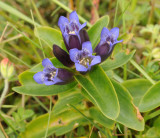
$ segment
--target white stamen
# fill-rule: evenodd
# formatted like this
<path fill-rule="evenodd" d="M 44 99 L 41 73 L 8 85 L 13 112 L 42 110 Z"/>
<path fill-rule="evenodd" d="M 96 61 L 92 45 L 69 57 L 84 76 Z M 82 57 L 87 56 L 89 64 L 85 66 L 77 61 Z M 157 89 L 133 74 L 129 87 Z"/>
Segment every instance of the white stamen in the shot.
<path fill-rule="evenodd" d="M 75 34 L 75 31 L 70 31 L 69 34 Z"/>

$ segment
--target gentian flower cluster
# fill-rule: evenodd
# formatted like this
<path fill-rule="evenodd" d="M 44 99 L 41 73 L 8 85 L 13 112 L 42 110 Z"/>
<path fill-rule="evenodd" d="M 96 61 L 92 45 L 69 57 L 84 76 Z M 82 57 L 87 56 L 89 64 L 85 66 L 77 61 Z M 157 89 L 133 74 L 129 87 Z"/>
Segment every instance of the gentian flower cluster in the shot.
<path fill-rule="evenodd" d="M 92 46 L 88 36 L 87 32 L 84 28 L 86 25 L 86 23 L 82 24 L 82 26 L 79 22 L 79 19 L 77 14 L 74 10 L 69 16 L 69 20 L 65 17 L 62 16 L 59 18 L 58 25 L 62 33 L 63 38 L 66 48 L 68 52 L 62 49 L 58 46 L 54 44 L 53 47 L 53 52 L 56 58 L 64 65 L 68 67 L 72 67 L 73 68 L 75 64 L 75 69 L 81 73 L 82 74 L 84 74 L 91 70 L 93 66 L 99 64 L 108 58 L 111 54 L 116 44 L 122 42 L 122 40 L 118 41 L 117 39 L 119 35 L 119 29 L 116 27 L 110 30 L 110 32 L 105 26 L 102 30 L 101 35 L 101 39 L 99 43 L 94 50 L 94 54 L 93 51 Z M 44 71 L 36 73 L 33 78 L 37 83 L 42 84 L 48 85 L 59 84 L 65 84 L 72 81 L 73 79 L 73 73 L 65 69 L 63 69 L 55 68 L 51 61 L 49 59 L 45 59 L 41 62 L 44 67 Z"/>

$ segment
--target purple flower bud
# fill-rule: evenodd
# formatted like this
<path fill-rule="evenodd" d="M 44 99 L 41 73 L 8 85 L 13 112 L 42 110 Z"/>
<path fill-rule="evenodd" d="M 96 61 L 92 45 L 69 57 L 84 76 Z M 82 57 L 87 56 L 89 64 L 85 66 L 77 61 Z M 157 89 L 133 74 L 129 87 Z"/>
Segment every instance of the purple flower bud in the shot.
<path fill-rule="evenodd" d="M 71 60 L 75 63 L 76 70 L 80 72 L 86 72 L 90 70 L 92 66 L 93 66 L 101 62 L 101 57 L 99 56 L 93 56 L 92 53 L 93 53 L 92 49 L 91 42 L 87 41 L 88 42 L 84 42 L 82 45 L 82 50 L 78 50 L 77 48 L 71 49 L 69 52 Z"/>
<path fill-rule="evenodd" d="M 42 63 L 42 64 L 44 67 L 43 71 L 36 73 L 33 77 L 36 82 L 40 84 L 51 85 L 58 84 L 56 85 L 61 84 L 65 84 L 71 81 L 72 79 L 73 81 L 73 74 L 65 69 L 59 69 L 54 67 L 51 61 L 47 58 L 43 60 Z"/>
<path fill-rule="evenodd" d="M 106 28 L 104 27 L 102 30 L 101 35 L 101 39 L 99 43 L 95 49 L 94 51 L 96 54 L 97 55 L 101 56 L 102 61 L 103 61 L 108 58 L 111 54 L 113 50 L 115 45 L 118 43 L 122 42 L 123 40 L 118 41 L 117 39 L 119 35 L 119 28 L 116 27 L 110 30 L 110 31 Z"/>
<path fill-rule="evenodd" d="M 88 32 L 87 34 L 86 30 L 82 29 L 81 31 L 80 29 L 79 36 L 80 34 L 81 44 L 84 42 L 89 41 L 91 41 L 89 39 Z"/>
<path fill-rule="evenodd" d="M 59 18 L 58 25 L 62 33 L 65 44 L 68 51 L 71 49 L 75 48 L 80 49 L 82 48 L 81 44 L 86 40 L 88 40 L 88 36 L 87 32 L 82 31 L 81 33 L 81 31 L 86 25 L 86 23 L 82 24 L 82 26 L 79 22 L 79 19 L 77 14 L 76 11 L 71 12 L 69 16 L 70 22 L 66 17 L 62 16 Z M 75 44 L 72 43 L 75 42 Z M 82 36 L 83 35 L 85 36 Z M 87 38 L 84 38 L 85 37 Z"/>
<path fill-rule="evenodd" d="M 56 58 L 64 65 L 68 67 L 70 67 L 74 65 L 74 64 L 70 59 L 70 58 L 69 54 L 58 46 L 57 45 L 53 45 L 53 52 Z"/>

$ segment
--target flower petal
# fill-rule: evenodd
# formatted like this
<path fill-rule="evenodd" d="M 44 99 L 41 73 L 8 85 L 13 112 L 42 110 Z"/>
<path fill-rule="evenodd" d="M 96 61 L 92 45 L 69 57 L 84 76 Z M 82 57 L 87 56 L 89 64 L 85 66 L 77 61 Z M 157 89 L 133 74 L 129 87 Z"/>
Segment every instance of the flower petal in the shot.
<path fill-rule="evenodd" d="M 43 84 L 44 83 L 45 75 L 43 72 L 39 72 L 37 73 L 33 76 L 33 77 L 36 82 L 40 84 Z"/>
<path fill-rule="evenodd" d="M 70 67 L 74 65 L 74 64 L 71 60 L 69 54 L 58 46 L 57 45 L 53 45 L 53 52 L 56 58 L 64 65 L 68 67 Z"/>
<path fill-rule="evenodd" d="M 78 62 L 77 58 L 76 60 L 79 50 L 77 48 L 73 48 L 75 49 L 71 49 L 69 52 L 70 58 L 73 62 Z"/>
<path fill-rule="evenodd" d="M 101 62 L 101 57 L 99 56 L 94 56 L 90 65 L 91 66 L 98 64 Z"/>
<path fill-rule="evenodd" d="M 116 28 L 112 28 L 110 31 L 110 34 L 113 39 L 113 40 L 117 40 L 117 39 L 119 35 L 119 28 L 118 27 L 114 27 Z"/>
<path fill-rule="evenodd" d="M 75 63 L 76 70 L 82 72 L 86 72 L 88 69 L 84 66 L 78 63 Z"/>
<path fill-rule="evenodd" d="M 65 25 L 69 24 L 69 22 L 67 18 L 63 16 L 60 16 L 58 23 L 58 25 L 62 33 L 64 33 L 64 29 L 62 29 L 66 26 Z"/>
<path fill-rule="evenodd" d="M 42 64 L 44 67 L 45 68 L 52 66 L 54 67 L 51 61 L 47 58 L 45 59 L 43 59 Z"/>
<path fill-rule="evenodd" d="M 81 25 L 80 26 L 79 31 L 84 28 L 87 24 L 87 22 L 86 22 Z"/>
<path fill-rule="evenodd" d="M 89 52 L 91 55 L 93 53 L 92 46 L 90 41 L 89 41 L 82 43 L 82 49 L 86 51 L 90 51 Z"/>
<path fill-rule="evenodd" d="M 82 47 L 81 47 L 79 39 L 77 35 L 71 35 L 69 38 L 69 50 L 75 48 L 79 49 L 80 51 Z"/>
<path fill-rule="evenodd" d="M 116 41 L 112 44 L 115 45 L 118 43 L 120 43 L 124 41 L 122 40 L 118 40 L 120 41 Z"/>
<path fill-rule="evenodd" d="M 74 12 L 71 12 L 69 16 L 70 22 L 74 22 L 79 23 L 79 19 L 77 14 L 76 11 L 72 11 Z"/>
<path fill-rule="evenodd" d="M 53 85 L 57 82 L 51 81 L 46 80 L 45 82 L 44 80 L 44 84 L 47 85 Z"/>
<path fill-rule="evenodd" d="M 105 27 L 104 27 L 101 32 L 101 41 L 106 41 L 106 38 L 110 36 L 110 34 L 109 30 Z"/>

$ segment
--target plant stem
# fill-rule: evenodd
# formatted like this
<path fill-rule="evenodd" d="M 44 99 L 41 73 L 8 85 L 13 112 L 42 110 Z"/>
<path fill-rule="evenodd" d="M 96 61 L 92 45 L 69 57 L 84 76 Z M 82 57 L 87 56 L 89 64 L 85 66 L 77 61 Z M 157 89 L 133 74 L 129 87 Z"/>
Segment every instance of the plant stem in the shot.
<path fill-rule="evenodd" d="M 71 9 L 66 6 L 62 3 L 57 0 L 51 0 L 54 2 L 62 8 L 66 10 L 67 12 L 71 13 L 73 11 Z M 86 20 L 85 20 L 82 16 L 78 15 L 80 21 L 83 22 L 87 22 L 87 26 L 89 27 L 93 26 Z"/>
<path fill-rule="evenodd" d="M 124 138 L 128 138 L 128 129 L 125 125 L 124 128 Z"/>
<path fill-rule="evenodd" d="M 49 114 L 47 127 L 46 130 L 45 137 L 43 138 L 47 138 L 47 137 L 49 126 L 51 116 L 52 108 L 52 96 L 50 96 L 50 108 L 48 114 Z"/>
<path fill-rule="evenodd" d="M 1 51 L 9 55 L 15 59 L 23 64 L 29 68 L 31 68 L 31 66 L 30 65 L 26 63 L 22 60 L 11 53 L 4 49 L 0 48 L 0 52 Z"/>
<path fill-rule="evenodd" d="M 25 96 L 26 95 L 22 94 L 22 106 L 24 109 L 25 105 Z"/>
<path fill-rule="evenodd" d="M 0 98 L 0 110 L 2 105 L 4 98 L 5 100 L 5 97 L 8 91 L 9 84 L 8 79 L 5 79 L 4 82 L 4 88 L 2 94 Z"/>
<path fill-rule="evenodd" d="M 9 138 L 6 133 L 0 121 L 0 128 L 3 133 L 4 134 L 6 138 Z"/>
<path fill-rule="evenodd" d="M 138 69 L 144 76 L 146 78 L 153 84 L 155 84 L 155 81 L 142 69 L 135 61 L 131 59 L 130 61 L 132 65 Z"/>

